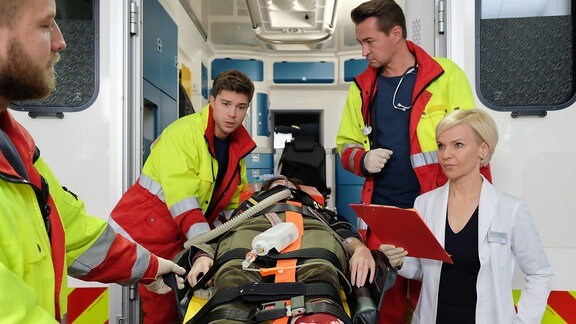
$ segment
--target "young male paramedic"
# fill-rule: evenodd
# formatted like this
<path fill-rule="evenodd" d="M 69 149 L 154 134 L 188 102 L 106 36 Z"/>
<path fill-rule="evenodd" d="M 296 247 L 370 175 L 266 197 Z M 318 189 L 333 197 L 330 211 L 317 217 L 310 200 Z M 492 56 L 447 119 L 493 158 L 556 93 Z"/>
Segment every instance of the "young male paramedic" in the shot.
<path fill-rule="evenodd" d="M 368 61 L 369 65 L 364 72 L 355 77 L 354 82 L 349 88 L 348 97 L 344 108 L 336 141 L 343 167 L 353 173 L 366 178 L 360 199 L 365 203 L 396 206 L 403 208 L 412 208 L 416 196 L 444 184 L 447 180 L 439 165 L 436 153 L 437 147 L 434 134 L 437 123 L 448 113 L 456 109 L 469 109 L 475 106 L 471 89 L 464 73 L 455 63 L 446 58 L 433 58 L 417 45 L 406 40 L 406 25 L 404 13 L 398 4 L 392 0 L 373 0 L 362 3 L 350 13 L 355 26 L 356 37 L 361 46 L 362 54 Z M 399 276 L 394 287 L 388 291 L 380 315 L 379 323 L 402 323 L 405 319 L 405 310 L 418 299 L 419 282 L 408 282 Z M 378 249 L 381 242 L 368 229 L 366 238 L 369 249 Z M 367 225 L 360 220 L 359 228 L 365 230 Z M 485 176 L 490 179 L 489 170 Z"/>
<path fill-rule="evenodd" d="M 114 228 L 160 256 L 171 259 L 182 250 L 184 241 L 226 221 L 238 204 L 241 187 L 247 182 L 244 158 L 255 148 L 255 144 L 242 124 L 248 110 L 254 91 L 254 84 L 245 74 L 236 70 L 227 70 L 217 76 L 213 83 L 213 94 L 210 98 L 210 103 L 201 112 L 181 118 L 167 127 L 153 145 L 139 179 L 123 196 L 111 214 L 111 222 Z M 141 286 L 140 291 L 145 323 L 171 323 L 179 318 L 173 293 L 159 295 Z"/>
<path fill-rule="evenodd" d="M 66 323 L 68 290 L 67 275 L 84 280 L 129 284 L 138 282 L 148 284 L 147 288 L 160 294 L 170 290 L 159 277 L 172 271 L 183 275 L 186 271 L 170 261 L 151 255 L 148 251 L 117 234 L 102 220 L 87 214 L 82 201 L 75 195 L 62 187 L 43 159 L 30 134 L 12 116 L 7 107 L 15 100 L 39 99 L 47 96 L 55 87 L 54 66 L 60 57 L 58 52 L 67 47 L 55 19 L 56 7 L 54 0 L 0 0 L 0 292 L 0 323 Z"/>

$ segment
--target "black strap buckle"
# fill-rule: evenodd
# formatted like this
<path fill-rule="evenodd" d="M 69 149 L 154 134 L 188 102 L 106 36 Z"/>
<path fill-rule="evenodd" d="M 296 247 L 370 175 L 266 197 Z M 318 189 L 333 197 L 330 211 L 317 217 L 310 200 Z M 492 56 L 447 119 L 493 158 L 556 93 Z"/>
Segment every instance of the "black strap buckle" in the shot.
<path fill-rule="evenodd" d="M 304 299 L 304 296 L 299 296 L 291 298 L 291 303 L 288 307 L 287 305 L 287 310 L 286 314 L 289 316 L 293 316 L 300 315 L 306 313 L 306 307 Z"/>
<path fill-rule="evenodd" d="M 285 301 L 280 301 L 265 303 L 261 304 L 255 316 L 256 321 L 262 321 L 271 320 L 287 316 L 289 317 L 303 314 L 307 312 L 306 305 L 305 306 L 304 296 L 298 296 L 290 299 L 290 305 L 287 305 Z"/>
<path fill-rule="evenodd" d="M 255 314 L 255 318 L 257 322 L 280 318 L 286 316 L 286 303 L 283 301 L 276 301 L 278 302 L 263 303 L 258 309 L 257 313 Z"/>

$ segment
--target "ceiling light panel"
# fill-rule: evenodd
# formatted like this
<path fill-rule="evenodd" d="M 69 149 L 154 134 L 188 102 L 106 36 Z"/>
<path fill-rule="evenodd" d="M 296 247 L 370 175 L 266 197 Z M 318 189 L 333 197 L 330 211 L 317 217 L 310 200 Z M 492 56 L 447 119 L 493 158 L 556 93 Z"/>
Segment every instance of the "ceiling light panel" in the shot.
<path fill-rule="evenodd" d="M 247 5 L 250 12 L 253 28 L 258 38 L 265 42 L 279 44 L 310 44 L 327 40 L 332 34 L 334 30 L 334 20 L 336 11 L 337 0 L 246 0 Z"/>

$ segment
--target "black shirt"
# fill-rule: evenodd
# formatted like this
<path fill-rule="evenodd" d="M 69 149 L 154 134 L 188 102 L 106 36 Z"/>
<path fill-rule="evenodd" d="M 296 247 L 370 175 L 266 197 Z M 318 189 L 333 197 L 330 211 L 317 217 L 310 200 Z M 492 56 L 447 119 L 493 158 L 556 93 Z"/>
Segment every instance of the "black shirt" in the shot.
<path fill-rule="evenodd" d="M 438 306 L 436 324 L 455 323 L 462 324 L 475 323 L 475 313 L 477 298 L 476 284 L 480 265 L 478 249 L 478 206 L 469 221 L 460 232 L 454 233 L 449 225 L 447 216 L 446 219 L 445 242 L 445 250 L 450 254 L 454 264 L 443 263 L 441 273 L 438 296 Z"/>
<path fill-rule="evenodd" d="M 216 188 L 221 181 L 228 167 L 229 155 L 230 140 L 230 136 L 223 140 L 215 136 L 214 137 L 214 145 L 216 157 L 218 164 L 218 173 L 216 181 Z"/>

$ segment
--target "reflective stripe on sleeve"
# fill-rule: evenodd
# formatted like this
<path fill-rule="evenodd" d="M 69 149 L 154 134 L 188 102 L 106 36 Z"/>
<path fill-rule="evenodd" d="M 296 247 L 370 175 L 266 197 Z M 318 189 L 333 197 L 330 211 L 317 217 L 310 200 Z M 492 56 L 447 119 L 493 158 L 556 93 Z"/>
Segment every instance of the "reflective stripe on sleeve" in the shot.
<path fill-rule="evenodd" d="M 210 227 L 207 222 L 201 222 L 195 224 L 191 226 L 186 234 L 187 239 L 190 239 L 200 234 L 210 231 Z"/>
<path fill-rule="evenodd" d="M 143 277 L 150 264 L 150 252 L 143 247 L 137 243 L 136 260 L 132 268 L 131 276 L 130 280 L 138 280 Z"/>
<path fill-rule="evenodd" d="M 102 263 L 106 257 L 114 241 L 116 232 L 108 225 L 104 231 L 92 245 L 92 246 L 76 259 L 69 268 L 69 274 L 74 277 L 81 278 L 85 276 L 93 269 Z"/>
<path fill-rule="evenodd" d="M 149 177 L 143 174 L 142 174 L 139 179 L 139 184 L 153 195 L 155 196 L 163 202 L 165 202 L 165 199 L 163 191 L 161 185 Z"/>
<path fill-rule="evenodd" d="M 351 169 L 355 170 L 360 168 L 360 166 L 356 166 L 355 163 L 355 158 L 357 154 L 359 154 L 364 151 L 364 147 L 360 145 L 356 144 L 347 144 L 343 146 L 342 152 L 344 152 L 348 149 L 351 149 L 352 151 L 348 158 L 348 164 Z"/>
<path fill-rule="evenodd" d="M 354 162 L 355 160 L 356 155 L 360 153 L 360 150 L 358 149 L 354 149 L 352 153 L 350 154 L 349 161 L 349 165 L 351 169 L 356 170 L 360 168 L 360 166 L 356 166 Z"/>
<path fill-rule="evenodd" d="M 93 269 L 99 266 L 105 259 L 115 241 L 116 233 L 109 224 L 105 230 L 91 247 L 75 260 L 69 268 L 69 274 L 74 277 L 81 278 L 85 276 Z M 136 259 L 132 267 L 129 282 L 135 282 L 141 278 L 149 266 L 150 253 L 144 248 L 138 244 L 136 244 Z"/>
<path fill-rule="evenodd" d="M 111 217 L 108 220 L 109 225 L 111 226 L 113 230 L 120 234 L 129 240 L 133 242 L 135 242 L 135 240 Z"/>
<path fill-rule="evenodd" d="M 197 197 L 190 197 L 180 201 L 175 204 L 170 208 L 170 212 L 173 219 L 175 219 L 182 214 L 191 210 L 197 209 L 201 209 L 201 206 Z"/>
<path fill-rule="evenodd" d="M 410 157 L 412 166 L 414 168 L 416 168 L 427 165 L 436 164 L 439 162 L 438 158 L 437 151 L 430 151 L 428 152 L 424 152 L 416 154 L 415 154 Z"/>
<path fill-rule="evenodd" d="M 178 202 L 170 208 L 170 212 L 173 219 L 186 212 L 195 209 L 201 209 L 201 206 L 197 197 L 191 197 L 182 200 Z M 160 184 L 143 174 L 142 174 L 139 180 L 139 184 L 153 195 L 163 202 L 166 203 L 165 197 L 162 188 Z"/>

